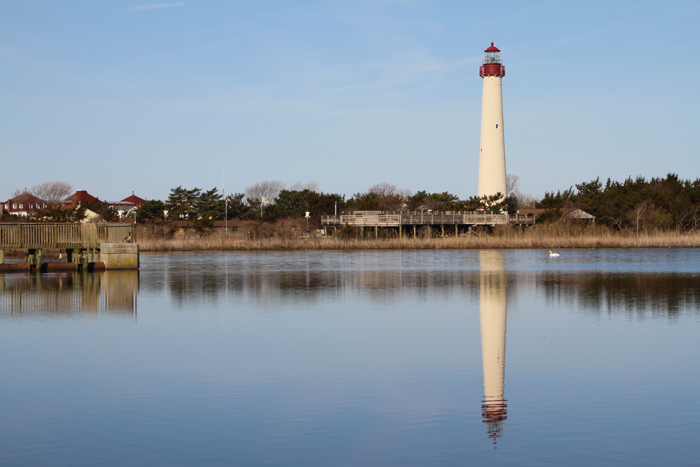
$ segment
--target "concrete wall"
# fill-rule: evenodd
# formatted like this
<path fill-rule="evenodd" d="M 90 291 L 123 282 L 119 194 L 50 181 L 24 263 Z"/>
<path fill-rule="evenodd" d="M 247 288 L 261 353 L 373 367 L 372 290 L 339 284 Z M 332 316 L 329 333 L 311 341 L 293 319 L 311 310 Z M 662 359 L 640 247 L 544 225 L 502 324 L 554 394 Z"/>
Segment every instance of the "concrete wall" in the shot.
<path fill-rule="evenodd" d="M 138 244 L 122 243 L 102 243 L 100 246 L 100 261 L 105 264 L 105 269 L 139 269 L 139 248 Z"/>

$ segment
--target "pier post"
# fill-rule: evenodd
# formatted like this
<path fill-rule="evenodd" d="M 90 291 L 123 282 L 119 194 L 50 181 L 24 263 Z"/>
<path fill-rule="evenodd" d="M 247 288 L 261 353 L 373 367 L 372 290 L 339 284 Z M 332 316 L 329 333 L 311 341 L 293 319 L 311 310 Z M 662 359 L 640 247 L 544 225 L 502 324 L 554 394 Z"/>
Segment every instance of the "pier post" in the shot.
<path fill-rule="evenodd" d="M 4 249 L 0 249 L 0 264 L 4 264 Z"/>
<path fill-rule="evenodd" d="M 375 239 L 378 239 L 378 227 L 379 226 L 375 225 Z"/>
<path fill-rule="evenodd" d="M 403 238 L 402 237 L 402 226 L 400 223 L 398 227 L 399 233 L 399 239 Z"/>
<path fill-rule="evenodd" d="M 28 249 L 27 263 L 29 266 L 30 271 L 40 271 L 42 263 L 42 249 Z"/>
<path fill-rule="evenodd" d="M 445 236 L 445 232 L 444 225 L 445 224 L 441 225 L 441 237 L 444 238 Z"/>
<path fill-rule="evenodd" d="M 413 224 L 413 237 L 415 240 L 416 236 L 416 226 L 417 225 Z"/>

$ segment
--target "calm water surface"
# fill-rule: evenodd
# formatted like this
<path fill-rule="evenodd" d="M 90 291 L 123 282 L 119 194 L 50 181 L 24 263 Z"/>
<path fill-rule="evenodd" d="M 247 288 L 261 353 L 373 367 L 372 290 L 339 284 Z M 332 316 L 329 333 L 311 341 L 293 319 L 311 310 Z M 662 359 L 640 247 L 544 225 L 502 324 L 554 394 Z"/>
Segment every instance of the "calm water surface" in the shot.
<path fill-rule="evenodd" d="M 298 252 L 142 255 L 142 270 L 88 274 L 0 275 L 0 466 L 24 466 L 395 465 L 698 465 L 700 336 L 700 250 L 689 249 L 566 250 L 556 259 L 541 251 Z"/>

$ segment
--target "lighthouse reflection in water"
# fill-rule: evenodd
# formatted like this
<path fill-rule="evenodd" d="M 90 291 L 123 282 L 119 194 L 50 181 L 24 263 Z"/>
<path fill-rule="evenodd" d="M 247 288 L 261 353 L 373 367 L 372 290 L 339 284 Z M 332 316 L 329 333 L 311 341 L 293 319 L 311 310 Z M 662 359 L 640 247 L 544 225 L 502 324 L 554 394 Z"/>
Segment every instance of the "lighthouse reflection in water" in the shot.
<path fill-rule="evenodd" d="M 504 394 L 505 352 L 506 348 L 507 280 L 503 257 L 501 251 L 481 250 L 479 257 L 480 264 L 479 287 L 480 319 L 484 381 L 484 399 L 482 403 L 482 418 L 487 427 L 488 436 L 493 440 L 494 448 L 496 448 L 497 438 L 501 437 L 503 432 L 503 424 L 507 417 L 507 406 Z"/>

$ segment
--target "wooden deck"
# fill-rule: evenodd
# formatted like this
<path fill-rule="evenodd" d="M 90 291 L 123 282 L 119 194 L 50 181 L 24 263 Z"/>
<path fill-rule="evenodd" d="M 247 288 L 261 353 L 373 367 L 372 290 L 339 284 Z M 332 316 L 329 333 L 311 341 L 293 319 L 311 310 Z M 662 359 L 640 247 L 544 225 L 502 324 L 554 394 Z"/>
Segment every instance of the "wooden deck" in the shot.
<path fill-rule="evenodd" d="M 132 224 L 71 224 L 49 223 L 28 223 L 22 224 L 2 223 L 0 227 L 0 249 L 19 249 L 80 248 L 96 248 L 102 243 L 132 243 Z"/>
<path fill-rule="evenodd" d="M 322 224 L 329 226 L 339 226 L 348 225 L 353 226 L 376 227 L 423 226 L 437 225 L 442 226 L 493 226 L 501 224 L 534 225 L 536 219 L 531 216 L 513 216 L 506 214 L 497 214 L 475 211 L 464 212 L 420 211 L 411 212 L 407 211 L 386 212 L 378 211 L 357 211 L 349 214 L 337 216 L 322 216 Z"/>
<path fill-rule="evenodd" d="M 75 267 L 80 270 L 85 266 L 92 268 L 138 268 L 138 245 L 125 245 L 133 243 L 133 224 L 72 224 L 50 223 L 0 223 L 0 271 L 9 270 L 43 270 L 49 268 L 49 263 L 44 263 L 43 249 L 58 249 L 65 250 L 65 262 L 52 262 L 50 267 L 63 269 Z M 20 249 L 28 250 L 24 266 L 20 264 L 5 265 L 5 253 L 7 249 Z M 123 244 L 124 248 L 114 249 L 115 244 Z M 125 257 L 130 265 L 124 266 Z M 112 260 L 112 264 L 104 263 Z"/>

